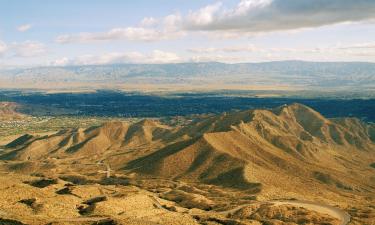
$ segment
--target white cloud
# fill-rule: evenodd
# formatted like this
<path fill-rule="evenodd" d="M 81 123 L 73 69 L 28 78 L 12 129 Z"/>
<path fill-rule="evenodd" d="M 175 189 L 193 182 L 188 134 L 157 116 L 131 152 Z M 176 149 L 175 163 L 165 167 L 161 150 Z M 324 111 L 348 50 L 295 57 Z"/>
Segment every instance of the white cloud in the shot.
<path fill-rule="evenodd" d="M 322 60 L 322 59 L 334 61 L 341 60 L 346 60 L 350 59 L 355 61 L 362 60 L 369 61 L 366 58 L 375 56 L 375 43 L 359 43 L 355 44 L 337 45 L 333 46 L 296 48 L 288 47 L 264 47 L 252 45 L 236 46 L 228 46 L 217 48 L 212 47 L 198 48 L 191 48 L 186 50 L 193 54 L 192 61 L 210 61 L 231 62 L 246 62 L 246 60 L 257 61 L 261 58 L 265 60 L 286 60 L 290 59 L 311 60 Z"/>
<path fill-rule="evenodd" d="M 90 32 L 74 34 L 64 34 L 59 36 L 54 40 L 58 43 L 66 44 L 67 43 L 85 43 L 97 41 L 127 40 L 128 41 L 151 42 L 158 41 L 175 39 L 180 37 L 185 36 L 186 32 L 181 29 L 182 17 L 179 13 L 174 13 L 176 14 L 171 14 L 161 19 L 157 19 L 152 17 L 146 17 L 140 22 L 140 26 L 136 26 L 122 27 L 114 28 L 107 31 L 101 32 Z"/>
<path fill-rule="evenodd" d="M 46 53 L 46 46 L 42 43 L 34 41 L 27 41 L 19 43 L 15 42 L 10 45 L 10 51 L 13 52 L 14 56 L 19 57 L 31 57 L 41 55 L 45 53 Z"/>
<path fill-rule="evenodd" d="M 185 32 L 180 29 L 181 19 L 181 15 L 177 14 L 172 14 L 165 17 L 161 20 L 156 19 L 152 17 L 146 17 L 141 21 L 140 26 L 130 27 L 124 27 L 114 28 L 108 31 L 102 32 L 90 33 L 68 34 L 58 36 L 55 41 L 62 44 L 67 43 L 73 43 L 75 42 L 84 43 L 96 41 L 126 40 L 130 41 L 149 42 L 167 40 L 175 39 L 185 35 Z"/>
<path fill-rule="evenodd" d="M 64 58 L 57 59 L 54 61 L 49 63 L 50 66 L 66 66 L 70 64 L 70 59 L 66 57 L 62 57 Z"/>
<path fill-rule="evenodd" d="M 307 60 L 318 61 L 323 59 L 329 61 L 337 61 L 337 59 L 346 60 L 360 60 L 370 56 L 371 57 L 375 56 L 375 46 L 371 43 L 359 43 L 357 44 L 352 44 L 332 46 L 304 48 L 278 47 L 266 47 L 251 45 L 240 46 L 240 45 L 217 47 L 197 48 L 187 49 L 187 52 L 192 54 L 181 57 L 175 53 L 158 50 L 155 50 L 148 53 L 134 52 L 112 52 L 100 55 L 93 55 L 89 54 L 71 58 L 61 58 L 50 63 L 50 65 L 56 66 L 79 65 L 97 65 L 114 64 L 129 63 L 152 64 L 174 63 L 187 62 L 218 62 L 231 63 L 254 62 L 277 60 Z M 364 46 L 374 46 L 374 48 L 361 48 Z"/>
<path fill-rule="evenodd" d="M 152 64 L 165 63 L 174 63 L 181 62 L 181 58 L 177 54 L 169 52 L 166 52 L 158 50 L 155 50 L 148 54 L 144 54 L 139 52 L 124 52 L 126 53 L 116 52 L 108 53 L 101 55 L 84 55 L 74 58 L 70 59 L 65 57 L 54 61 L 49 64 L 55 66 L 80 65 L 100 65 L 122 63 L 148 63 Z"/>
<path fill-rule="evenodd" d="M 181 27 L 182 19 L 183 19 L 181 15 L 178 13 L 174 14 L 171 14 L 163 18 L 163 23 L 161 28 L 158 28 L 163 30 L 166 32 L 172 33 L 175 32 L 181 32 Z"/>
<path fill-rule="evenodd" d="M 0 56 L 4 54 L 7 50 L 8 47 L 7 46 L 4 42 L 0 40 Z"/>
<path fill-rule="evenodd" d="M 190 23 L 195 24 L 198 26 L 204 26 L 213 22 L 214 22 L 216 15 L 219 11 L 222 6 L 222 4 L 221 2 L 210 5 L 209 5 L 194 12 L 191 11 L 188 16 L 187 19 Z"/>
<path fill-rule="evenodd" d="M 338 47 L 336 48 L 345 49 L 374 49 L 375 47 L 375 42 L 371 42 L 369 43 L 359 43 L 351 45 Z"/>
<path fill-rule="evenodd" d="M 154 26 L 158 24 L 158 20 L 152 17 L 145 17 L 141 22 L 141 26 L 144 27 L 150 27 Z"/>
<path fill-rule="evenodd" d="M 166 52 L 158 50 L 154 50 L 150 56 L 148 57 L 146 57 L 146 61 L 147 61 L 150 63 L 176 63 L 181 61 L 181 59 L 177 54 L 169 52 Z"/>
<path fill-rule="evenodd" d="M 248 62 L 250 58 L 246 58 L 242 56 L 232 56 L 216 54 L 214 55 L 210 55 L 204 54 L 206 55 L 198 55 L 194 56 L 189 59 L 190 62 L 216 62 L 231 63 Z"/>
<path fill-rule="evenodd" d="M 258 32 L 265 32 L 285 30 L 290 30 L 328 25 L 347 22 L 355 22 L 375 19 L 375 0 L 276 0 L 241 0 L 235 8 L 231 9 L 225 9 L 219 4 L 207 6 L 195 12 L 191 12 L 184 22 L 184 29 L 191 30 L 216 31 L 236 31 L 257 33 Z"/>
<path fill-rule="evenodd" d="M 241 0 L 237 6 L 236 9 L 232 10 L 231 14 L 235 16 L 241 15 L 245 15 L 246 14 L 250 11 L 265 8 L 263 7 L 269 6 L 272 2 L 274 0 Z"/>
<path fill-rule="evenodd" d="M 197 54 L 204 53 L 212 53 L 222 51 L 218 48 L 210 47 L 206 48 L 193 48 L 187 49 L 188 52 L 195 53 L 199 53 Z"/>
<path fill-rule="evenodd" d="M 38 56 L 44 54 L 47 50 L 46 46 L 42 43 L 34 41 L 15 42 L 8 44 L 0 40 L 0 56 L 9 57 L 7 58 L 18 57 L 31 57 Z"/>
<path fill-rule="evenodd" d="M 52 65 L 56 66 L 77 65 L 102 65 L 107 64 L 124 63 L 128 63 L 132 61 L 132 60 L 136 61 L 144 57 L 141 53 L 136 52 L 122 53 L 114 52 L 112 53 L 108 53 L 101 55 L 92 55 L 90 54 L 78 56 L 79 57 L 68 59 L 70 58 L 65 57 L 60 59 L 58 59 L 51 63 Z"/>
<path fill-rule="evenodd" d="M 179 13 L 171 14 L 163 18 L 159 19 L 152 17 L 147 17 L 140 21 L 140 26 L 119 27 L 102 32 L 90 33 L 68 34 L 62 35 L 56 38 L 56 42 L 61 43 L 68 43 L 79 42 L 84 43 L 94 41 L 125 40 L 132 41 L 142 41 L 147 42 L 176 39 L 186 35 L 187 32 L 200 31 L 204 31 L 203 34 L 213 35 L 222 38 L 236 38 L 245 36 L 278 31 L 287 31 L 289 32 L 297 30 L 341 23 L 356 22 L 365 21 L 375 19 L 375 0 L 265 0 L 240 0 L 236 6 L 228 9 L 220 2 L 203 7 L 195 11 L 190 11 L 185 17 Z"/>
<path fill-rule="evenodd" d="M 32 25 L 30 24 L 25 24 L 23 25 L 19 25 L 21 26 L 17 27 L 17 29 L 19 32 L 23 32 L 27 31 L 32 28 Z"/>
<path fill-rule="evenodd" d="M 167 40 L 172 39 L 181 35 L 181 32 L 175 32 L 163 30 L 153 29 L 155 28 L 133 27 L 128 27 L 124 28 L 115 28 L 110 30 L 106 32 L 92 33 L 84 33 L 68 35 L 62 35 L 56 38 L 56 42 L 61 43 L 67 43 L 78 42 L 83 43 L 95 41 L 121 40 L 138 41 L 153 42 L 151 41 Z"/>
<path fill-rule="evenodd" d="M 227 53 L 246 52 L 257 52 L 262 51 L 264 50 L 253 45 L 246 45 L 244 46 L 230 46 L 219 48 L 215 48 L 211 47 L 207 48 L 192 48 L 188 49 L 189 52 L 196 53 L 211 53 L 222 52 Z"/>

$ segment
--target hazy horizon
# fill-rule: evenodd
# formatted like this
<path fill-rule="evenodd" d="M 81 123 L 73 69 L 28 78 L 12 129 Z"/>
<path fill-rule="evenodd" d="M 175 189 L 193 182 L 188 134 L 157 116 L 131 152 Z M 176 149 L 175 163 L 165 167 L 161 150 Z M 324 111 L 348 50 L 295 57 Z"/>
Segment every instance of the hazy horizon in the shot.
<path fill-rule="evenodd" d="M 209 61 L 196 62 L 192 61 L 181 62 L 169 63 L 147 63 L 125 62 L 116 63 L 100 64 L 86 64 L 78 65 L 80 64 L 72 65 L 33 65 L 15 66 L 9 65 L 1 67 L 0 66 L 0 70 L 25 69 L 49 68 L 57 67 L 55 68 L 74 67 L 106 66 L 127 65 L 168 65 L 191 64 L 221 64 L 230 65 L 253 64 L 258 64 L 279 63 L 283 63 L 296 62 L 301 63 L 334 64 L 357 64 L 355 63 L 362 64 L 375 64 L 375 62 L 367 61 L 319 61 L 297 60 L 269 60 L 271 61 L 247 62 L 231 62 Z"/>

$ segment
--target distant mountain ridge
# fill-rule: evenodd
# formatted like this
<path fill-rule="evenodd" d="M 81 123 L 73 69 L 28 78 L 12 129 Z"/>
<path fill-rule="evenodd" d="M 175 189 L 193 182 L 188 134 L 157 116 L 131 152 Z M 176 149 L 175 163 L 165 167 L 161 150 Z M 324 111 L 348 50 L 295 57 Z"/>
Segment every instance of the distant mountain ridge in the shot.
<path fill-rule="evenodd" d="M 228 64 L 215 62 L 203 63 L 154 64 L 131 64 L 97 65 L 54 67 L 44 67 L 21 69 L 0 70 L 1 87 L 42 87 L 47 84 L 59 84 L 59 87 L 85 86 L 118 87 L 123 84 L 146 85 L 183 85 L 193 87 L 207 85 L 214 85 L 219 89 L 226 86 L 239 87 L 247 85 L 260 88 L 272 86 L 276 89 L 281 86 L 293 88 L 312 89 L 323 89 L 330 88 L 335 89 L 375 90 L 375 63 L 357 62 L 316 62 L 294 61 L 278 61 L 274 62 Z"/>

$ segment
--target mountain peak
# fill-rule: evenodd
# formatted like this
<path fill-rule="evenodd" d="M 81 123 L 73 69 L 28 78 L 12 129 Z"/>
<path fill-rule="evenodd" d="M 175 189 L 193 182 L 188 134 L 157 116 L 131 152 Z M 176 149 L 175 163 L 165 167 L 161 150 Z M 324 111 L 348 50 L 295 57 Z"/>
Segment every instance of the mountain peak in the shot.
<path fill-rule="evenodd" d="M 162 125 L 159 122 L 159 121 L 151 119 L 144 119 L 134 124 L 136 125 L 148 127 L 158 127 Z"/>

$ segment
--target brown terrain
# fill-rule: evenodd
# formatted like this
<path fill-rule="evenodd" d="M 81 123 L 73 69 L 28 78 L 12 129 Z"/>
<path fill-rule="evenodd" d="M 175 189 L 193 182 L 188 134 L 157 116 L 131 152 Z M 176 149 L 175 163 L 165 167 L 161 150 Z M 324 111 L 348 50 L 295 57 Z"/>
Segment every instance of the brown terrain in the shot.
<path fill-rule="evenodd" d="M 26 134 L 1 147 L 0 156 L 0 224 L 179 224 L 270 224 L 274 225 L 311 224 L 340 224 L 375 225 L 375 127 L 354 118 L 328 119 L 312 109 L 300 104 L 292 104 L 269 110 L 251 110 L 204 117 L 183 126 L 168 126 L 157 120 L 143 120 L 135 123 L 109 122 L 97 127 L 62 130 L 56 133 L 42 136 Z"/>
<path fill-rule="evenodd" d="M 0 120 L 19 120 L 26 119 L 28 116 L 24 114 L 17 112 L 17 109 L 21 108 L 19 107 L 21 106 L 16 103 L 12 102 L 0 102 Z"/>

